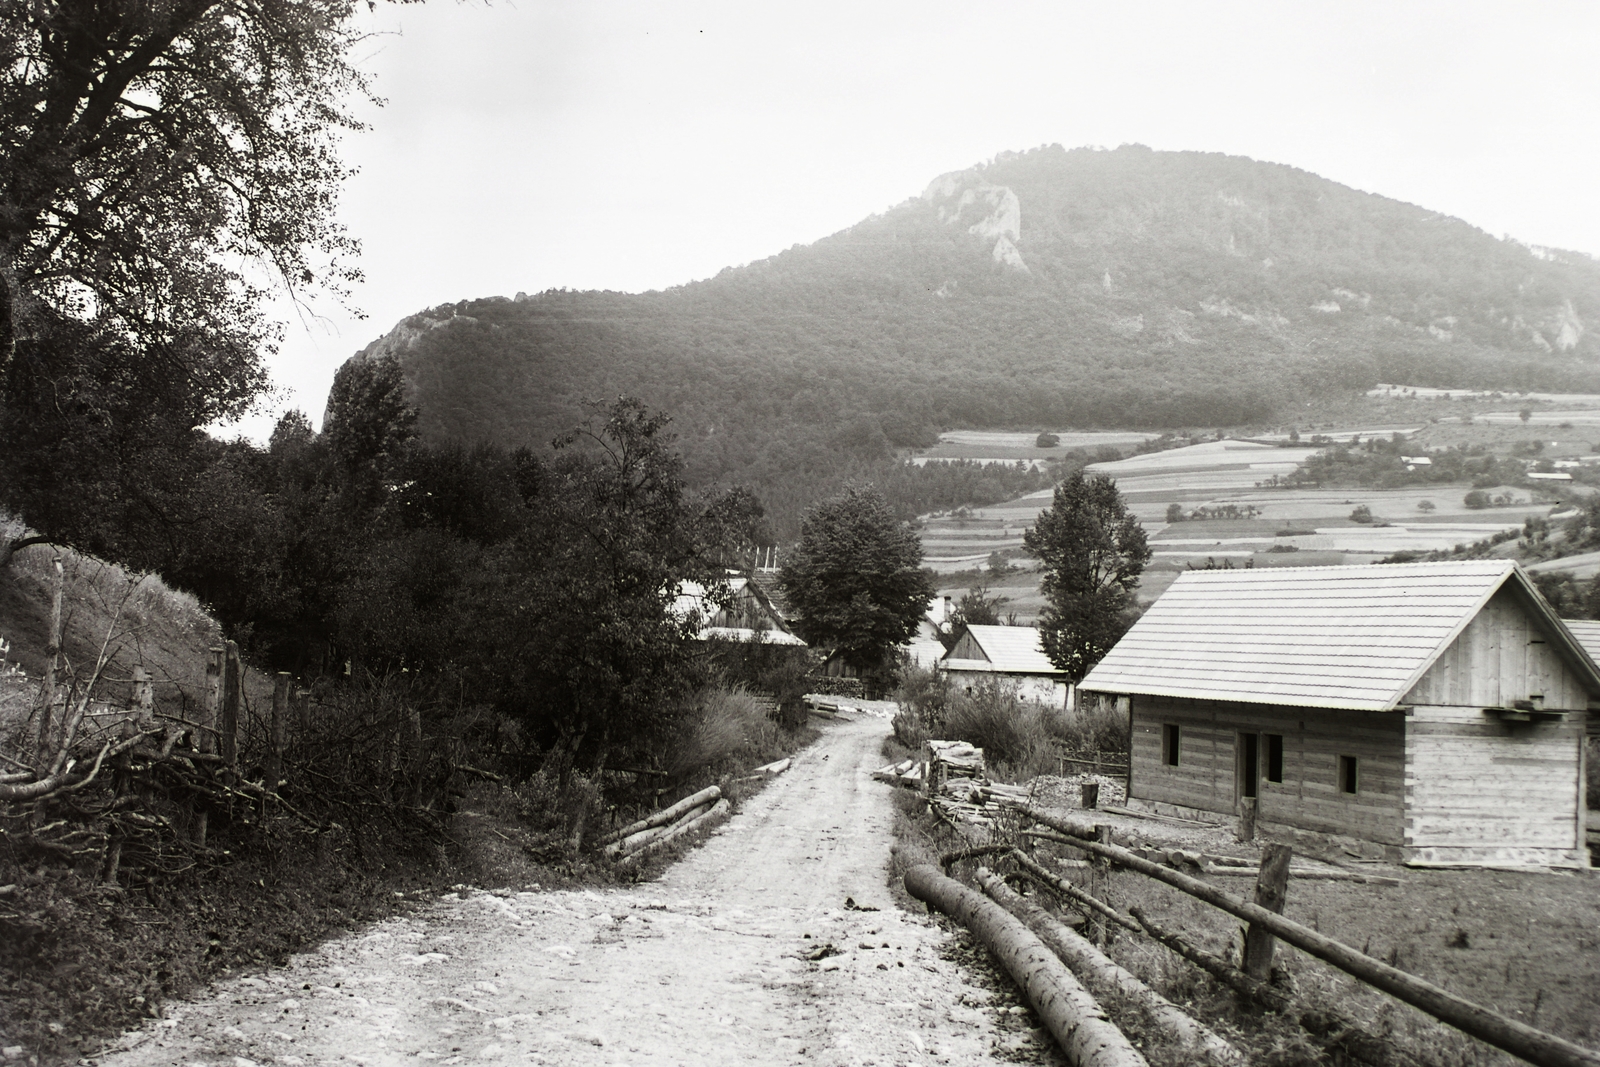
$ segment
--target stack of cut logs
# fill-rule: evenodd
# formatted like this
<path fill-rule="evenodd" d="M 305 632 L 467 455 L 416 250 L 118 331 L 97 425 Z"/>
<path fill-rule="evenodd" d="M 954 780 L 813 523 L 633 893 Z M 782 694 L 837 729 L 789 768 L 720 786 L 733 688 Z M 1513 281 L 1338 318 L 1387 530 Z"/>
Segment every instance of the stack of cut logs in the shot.
<path fill-rule="evenodd" d="M 631 864 L 664 847 L 695 828 L 707 828 L 730 810 L 719 786 L 713 785 L 602 838 L 603 854 L 623 865 Z M 791 759 L 784 759 L 755 768 L 750 778 L 771 777 L 782 773 L 790 767 Z"/>
<path fill-rule="evenodd" d="M 726 813 L 729 807 L 718 786 L 713 785 L 647 817 L 608 835 L 603 840 L 605 855 L 623 865 L 631 864 L 660 849 L 698 826 Z"/>

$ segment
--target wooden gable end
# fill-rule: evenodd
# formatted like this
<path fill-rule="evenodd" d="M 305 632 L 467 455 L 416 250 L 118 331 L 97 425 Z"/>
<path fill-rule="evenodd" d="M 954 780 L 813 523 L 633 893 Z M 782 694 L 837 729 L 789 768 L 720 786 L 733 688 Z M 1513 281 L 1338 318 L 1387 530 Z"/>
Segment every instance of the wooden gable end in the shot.
<path fill-rule="evenodd" d="M 990 657 L 986 654 L 969 630 L 963 634 L 945 658 L 953 660 L 964 660 L 989 661 Z"/>
<path fill-rule="evenodd" d="M 1513 707 L 1517 701 L 1541 694 L 1545 710 L 1585 710 L 1589 697 L 1582 680 L 1565 659 L 1554 636 L 1526 609 L 1511 587 L 1503 586 L 1478 612 L 1404 697 L 1403 704 L 1474 707 Z"/>

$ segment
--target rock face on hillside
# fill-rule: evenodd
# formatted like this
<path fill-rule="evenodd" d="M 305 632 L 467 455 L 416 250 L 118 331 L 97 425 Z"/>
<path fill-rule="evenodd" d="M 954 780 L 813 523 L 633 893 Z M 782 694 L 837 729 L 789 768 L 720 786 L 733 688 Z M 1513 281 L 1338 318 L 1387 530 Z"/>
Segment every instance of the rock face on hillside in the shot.
<path fill-rule="evenodd" d="M 1155 152 L 1135 145 L 1107 151 L 1050 146 L 937 177 L 920 195 L 825 239 L 678 289 L 642 294 L 557 292 L 450 304 L 411 316 L 356 357 L 400 356 L 430 437 L 539 444 L 575 421 L 582 401 L 631 393 L 673 413 L 693 476 L 767 484 L 819 468 L 845 469 L 957 425 L 1107 426 L 1235 425 L 1276 420 L 1314 396 L 1363 389 L 1384 380 L 1448 388 L 1600 390 L 1600 264 L 1583 254 L 1522 246 L 1426 209 L 1351 189 L 1291 167 L 1214 154 Z"/>

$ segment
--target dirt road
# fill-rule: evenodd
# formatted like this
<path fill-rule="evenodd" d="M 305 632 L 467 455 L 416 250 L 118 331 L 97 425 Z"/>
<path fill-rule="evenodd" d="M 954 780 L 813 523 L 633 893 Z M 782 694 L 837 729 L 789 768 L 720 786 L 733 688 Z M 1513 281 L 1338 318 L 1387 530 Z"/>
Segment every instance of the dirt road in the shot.
<path fill-rule="evenodd" d="M 891 788 L 871 781 L 887 723 L 865 715 L 833 725 L 791 768 L 658 883 L 598 892 L 462 891 L 410 917 L 397 918 L 295 958 L 284 968 L 228 981 L 198 999 L 169 1006 L 165 1018 L 123 1038 L 121 1049 L 100 1060 L 111 1067 L 294 1065 L 455 1063 L 700 1065 L 791 1064 L 838 1065 L 1013 1062 L 1039 1049 L 1038 1036 L 968 983 L 957 964 L 941 956 L 949 937 L 927 918 L 896 909 L 885 884 L 892 825 Z M 809 960 L 825 944 L 838 953 Z"/>

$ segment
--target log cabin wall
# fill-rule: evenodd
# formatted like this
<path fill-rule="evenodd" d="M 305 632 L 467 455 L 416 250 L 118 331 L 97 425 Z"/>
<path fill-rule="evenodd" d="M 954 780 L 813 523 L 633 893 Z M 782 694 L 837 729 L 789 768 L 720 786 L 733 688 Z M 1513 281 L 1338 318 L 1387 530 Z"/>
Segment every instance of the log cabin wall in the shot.
<path fill-rule="evenodd" d="M 1502 588 L 1477 614 L 1405 696 L 1403 704 L 1467 707 L 1509 707 L 1538 693 L 1546 709 L 1584 711 L 1588 696 L 1578 675 L 1562 659 L 1555 646 L 1520 605 L 1509 588 Z"/>
<path fill-rule="evenodd" d="M 1407 806 L 1404 840 L 1408 862 L 1432 865 L 1468 865 L 1489 864 L 1579 866 L 1584 840 L 1582 782 L 1583 712 L 1561 722 L 1504 722 L 1476 707 L 1416 706 L 1407 720 L 1405 783 Z"/>
<path fill-rule="evenodd" d="M 1580 865 L 1584 814 L 1582 748 L 1588 695 L 1581 680 L 1509 590 L 1503 589 L 1483 608 L 1408 693 L 1405 843 L 1409 862 L 1441 865 L 1502 864 Z M 1508 707 L 1537 698 L 1544 710 L 1566 712 L 1566 722 L 1508 722 L 1483 709 Z"/>
<path fill-rule="evenodd" d="M 1405 767 L 1405 716 L 1399 712 L 1369 712 L 1300 708 L 1137 695 L 1132 698 L 1132 798 L 1230 815 L 1238 812 L 1240 733 L 1277 734 L 1283 737 L 1283 782 L 1266 781 L 1266 745 L 1261 744 L 1258 772 L 1257 820 L 1399 846 L 1403 843 Z M 1163 724 L 1176 724 L 1180 731 L 1179 764 L 1173 767 L 1163 762 Z M 1357 793 L 1341 791 L 1339 756 L 1354 756 L 1358 761 Z"/>

